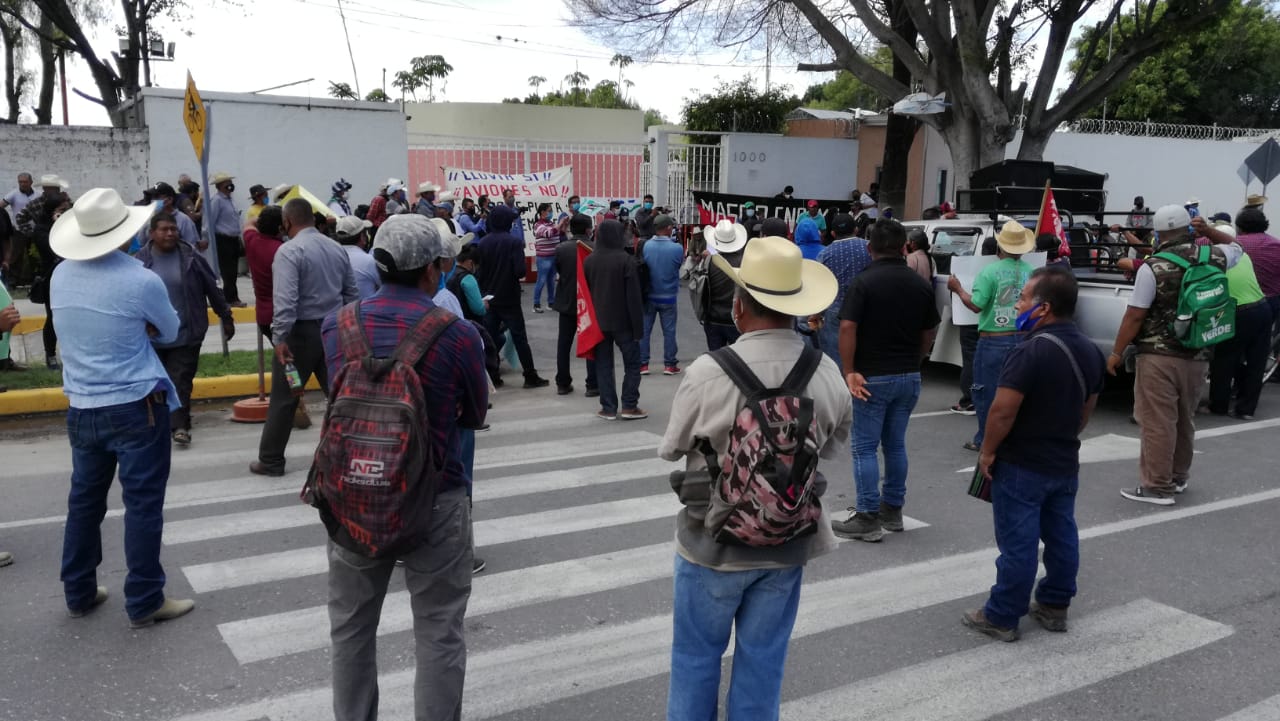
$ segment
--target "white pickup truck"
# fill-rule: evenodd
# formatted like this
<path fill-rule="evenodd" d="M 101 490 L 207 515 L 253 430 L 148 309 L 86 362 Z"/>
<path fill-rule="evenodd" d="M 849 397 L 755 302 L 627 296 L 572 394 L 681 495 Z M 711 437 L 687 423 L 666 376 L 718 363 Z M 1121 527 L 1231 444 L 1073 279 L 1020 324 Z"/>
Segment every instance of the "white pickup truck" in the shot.
<path fill-rule="evenodd" d="M 1109 354 L 1132 292 L 1132 282 L 1112 266 L 1110 260 L 1116 247 L 1096 243 L 1096 237 L 1087 229 L 1071 231 L 1071 237 L 1084 242 L 1073 242 L 1073 270 L 1081 286 L 1075 320 L 1081 329 L 1105 354 Z M 958 328 L 951 323 L 951 295 L 947 288 L 951 257 L 979 255 L 983 240 L 994 235 L 998 224 L 1002 225 L 1011 218 L 1000 215 L 996 221 L 985 215 L 963 215 L 953 219 L 902 221 L 907 230 L 921 229 L 928 235 L 937 273 L 934 290 L 942 322 L 930 357 L 932 361 L 960 365 L 961 357 Z M 1267 380 L 1275 373 L 1280 352 L 1280 333 L 1275 333 L 1266 372 Z M 1036 220 L 1015 218 L 1032 227 Z"/>

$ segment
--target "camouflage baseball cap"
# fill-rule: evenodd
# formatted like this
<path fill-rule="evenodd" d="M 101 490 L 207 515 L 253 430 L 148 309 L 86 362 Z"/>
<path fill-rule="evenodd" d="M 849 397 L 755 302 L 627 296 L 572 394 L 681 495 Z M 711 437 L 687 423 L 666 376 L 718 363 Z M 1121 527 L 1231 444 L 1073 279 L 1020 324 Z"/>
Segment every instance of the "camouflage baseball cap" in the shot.
<path fill-rule="evenodd" d="M 387 219 L 377 231 L 372 254 L 380 270 L 391 273 L 424 268 L 435 259 L 447 255 L 445 243 L 435 226 L 424 216 L 417 214 L 401 214 Z"/>

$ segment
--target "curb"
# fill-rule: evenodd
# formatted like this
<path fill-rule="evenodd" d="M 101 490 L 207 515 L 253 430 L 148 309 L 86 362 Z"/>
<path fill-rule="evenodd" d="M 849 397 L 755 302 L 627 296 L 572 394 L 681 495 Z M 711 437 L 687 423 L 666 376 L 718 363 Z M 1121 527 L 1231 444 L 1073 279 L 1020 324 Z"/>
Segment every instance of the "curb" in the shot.
<path fill-rule="evenodd" d="M 23 317 L 12 332 L 16 336 L 41 331 L 45 324 L 46 316 L 35 316 Z M 231 308 L 232 314 L 235 324 L 257 324 L 255 308 L 251 307 L 244 308 Z M 210 308 L 208 315 L 211 326 L 215 326 L 222 321 Z"/>
<path fill-rule="evenodd" d="M 0 394 L 0 417 L 17 416 L 65 411 L 70 405 L 61 387 L 51 388 L 9 391 Z M 219 377 L 195 378 L 193 385 L 192 400 L 212 400 L 256 396 L 258 392 L 258 374 L 245 374 Z M 307 385 L 307 390 L 320 390 L 317 380 L 313 377 Z"/>

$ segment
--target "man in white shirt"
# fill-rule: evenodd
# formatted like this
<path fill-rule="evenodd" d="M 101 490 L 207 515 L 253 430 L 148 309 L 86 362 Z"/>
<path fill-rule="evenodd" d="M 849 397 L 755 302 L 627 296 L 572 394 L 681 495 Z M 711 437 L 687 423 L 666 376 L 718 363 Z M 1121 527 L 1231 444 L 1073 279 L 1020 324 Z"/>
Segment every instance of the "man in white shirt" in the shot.
<path fill-rule="evenodd" d="M 368 239 L 367 230 L 372 228 L 372 223 L 352 215 L 345 215 L 338 218 L 335 233 L 336 238 L 349 256 L 360 299 L 370 298 L 381 286 L 381 280 L 378 274 L 376 262 L 368 252 Z"/>
<path fill-rule="evenodd" d="M 17 231 L 17 216 L 36 195 L 33 186 L 33 177 L 28 173 L 24 172 L 17 175 L 18 187 L 0 199 L 0 208 L 8 211 L 13 231 L 8 248 L 0 256 L 0 264 L 3 264 L 6 276 L 12 270 L 15 274 L 21 271 L 22 261 L 26 254 L 29 238 Z"/>

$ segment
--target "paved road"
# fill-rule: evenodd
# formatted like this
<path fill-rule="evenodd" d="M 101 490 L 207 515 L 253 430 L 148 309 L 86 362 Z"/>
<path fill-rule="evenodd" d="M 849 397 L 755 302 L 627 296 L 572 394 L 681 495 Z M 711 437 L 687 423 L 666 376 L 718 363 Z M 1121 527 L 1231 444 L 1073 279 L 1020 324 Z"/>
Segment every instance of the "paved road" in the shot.
<path fill-rule="evenodd" d="M 1255 423 L 1204 420 L 1191 489 L 1169 510 L 1121 500 L 1117 489 L 1134 481 L 1137 447 L 1123 389 L 1109 394 L 1088 432 L 1078 516 L 1084 535 L 1082 576 L 1070 634 L 1052 636 L 1028 625 L 1019 644 L 995 644 L 959 626 L 962 611 L 979 603 L 994 574 L 990 508 L 963 494 L 973 456 L 960 448 L 974 421 L 944 411 L 955 399 L 956 371 L 932 367 L 908 438 L 912 463 L 907 511 L 915 526 L 876 545 L 848 543 L 809 566 L 784 689 L 783 719 L 1112 721 L 1118 719 L 1269 721 L 1280 717 L 1275 679 L 1280 672 L 1276 512 L 1280 511 L 1274 438 L 1280 422 L 1280 389 L 1270 385 Z M 0 451 L 8 469 L 0 483 L 0 545 L 19 558 L 0 577 L 0 720 L 278 721 L 326 718 L 329 701 L 322 527 L 296 496 L 317 431 L 297 432 L 289 449 L 289 475 L 269 480 L 247 474 L 260 430 L 228 423 L 225 408 L 205 407 L 198 415 L 193 449 L 174 453 L 163 555 L 172 595 L 198 601 L 190 617 L 142 631 L 129 631 L 122 605 L 121 517 L 114 509 L 104 524 L 105 557 L 99 575 L 113 595 L 103 608 L 81 620 L 65 616 L 57 574 L 70 461 L 58 421 L 0 429 Z M 664 478 L 670 466 L 653 455 L 680 379 L 650 376 L 642 384 L 642 404 L 654 414 L 643 422 L 596 421 L 591 400 L 544 391 L 506 390 L 495 398 L 491 430 L 478 438 L 475 531 L 489 570 L 476 577 L 467 626 L 470 653 L 465 718 L 573 721 L 662 719 L 668 666 L 674 500 Z M 380 659 L 383 719 L 411 718 L 413 649 L 402 579 L 396 577 L 383 614 Z M 827 466 L 835 508 L 849 505 L 852 487 L 848 453 Z M 537 357 L 551 358 L 554 315 L 529 316 Z M 682 358 L 704 346 L 685 316 Z"/>

